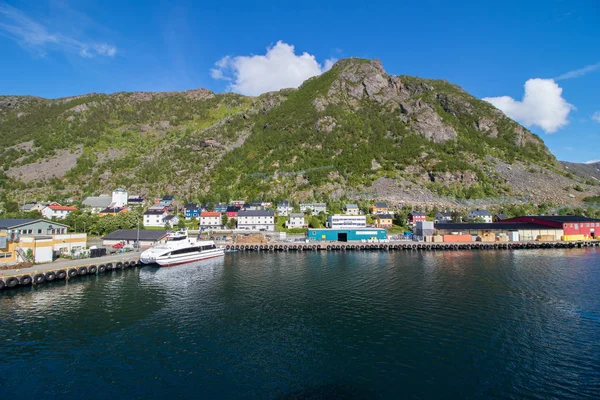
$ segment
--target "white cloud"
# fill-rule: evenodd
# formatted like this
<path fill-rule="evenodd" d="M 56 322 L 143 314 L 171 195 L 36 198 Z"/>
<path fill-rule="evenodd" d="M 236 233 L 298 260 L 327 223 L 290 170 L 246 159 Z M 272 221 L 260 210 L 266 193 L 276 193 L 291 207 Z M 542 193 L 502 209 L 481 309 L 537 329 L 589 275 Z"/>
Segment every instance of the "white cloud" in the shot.
<path fill-rule="evenodd" d="M 211 76 L 215 79 L 227 80 L 231 82 L 227 89 L 246 95 L 258 95 L 266 92 L 279 90 L 284 88 L 299 87 L 306 79 L 320 74 L 330 69 L 336 61 L 335 59 L 326 59 L 323 65 L 319 64 L 314 56 L 305 52 L 300 55 L 295 55 L 294 46 L 279 41 L 274 46 L 267 48 L 266 55 L 237 56 L 233 57 L 227 56 L 215 63 L 215 68 L 211 69 Z"/>
<path fill-rule="evenodd" d="M 592 119 L 593 120 L 597 122 L 600 123 L 600 111 L 595 112 L 591 117 Z"/>
<path fill-rule="evenodd" d="M 117 52 L 116 47 L 102 42 L 90 42 L 83 40 L 74 39 L 59 32 L 52 32 L 44 25 L 30 18 L 17 9 L 6 4 L 0 4 L 0 34 L 5 36 L 15 41 L 21 46 L 43 57 L 49 51 L 61 51 L 67 53 L 75 53 L 82 57 L 89 58 L 100 56 L 104 56 L 113 57 Z"/>
<path fill-rule="evenodd" d="M 591 164 L 600 163 L 600 159 L 596 160 L 590 160 L 585 162 L 585 164 Z"/>
<path fill-rule="evenodd" d="M 552 133 L 569 123 L 568 115 L 575 107 L 567 102 L 562 96 L 562 89 L 551 79 L 544 79 L 537 78 L 529 79 L 525 84 L 525 92 L 522 101 L 515 100 L 509 96 L 495 97 L 489 97 L 482 99 L 489 102 L 501 110 L 509 117 L 518 121 L 528 127 L 535 125 L 540 127 L 547 133 Z"/>
<path fill-rule="evenodd" d="M 585 67 L 570 71 L 559 76 L 553 79 L 557 80 L 555 81 L 561 80 L 577 78 L 599 69 L 600 69 L 600 62 L 598 63 L 586 66 Z"/>

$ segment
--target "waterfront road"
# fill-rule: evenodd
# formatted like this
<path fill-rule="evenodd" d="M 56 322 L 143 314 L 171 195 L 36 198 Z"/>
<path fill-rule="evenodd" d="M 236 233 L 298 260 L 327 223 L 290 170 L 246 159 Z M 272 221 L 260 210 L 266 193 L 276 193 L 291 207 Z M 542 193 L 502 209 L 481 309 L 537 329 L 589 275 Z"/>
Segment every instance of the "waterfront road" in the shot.
<path fill-rule="evenodd" d="M 0 270 L 0 278 L 16 275 L 30 274 L 62 269 L 91 265 L 97 265 L 135 259 L 135 261 L 139 259 L 140 252 L 128 252 L 126 253 L 119 253 L 96 258 L 91 258 L 72 260 L 59 259 L 51 263 L 39 264 L 34 265 L 28 268 Z"/>

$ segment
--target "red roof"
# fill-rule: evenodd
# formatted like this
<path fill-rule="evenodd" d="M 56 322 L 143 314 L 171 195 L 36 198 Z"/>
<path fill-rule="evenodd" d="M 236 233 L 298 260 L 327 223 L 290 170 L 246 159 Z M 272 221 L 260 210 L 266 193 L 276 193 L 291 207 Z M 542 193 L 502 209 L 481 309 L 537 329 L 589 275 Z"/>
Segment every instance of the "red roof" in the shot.
<path fill-rule="evenodd" d="M 50 205 L 48 207 L 53 210 L 58 211 L 74 211 L 78 210 L 76 207 L 72 206 L 51 205 Z"/>
<path fill-rule="evenodd" d="M 202 217 L 217 217 L 221 216 L 221 213 L 217 212 L 203 212 L 199 215 Z"/>

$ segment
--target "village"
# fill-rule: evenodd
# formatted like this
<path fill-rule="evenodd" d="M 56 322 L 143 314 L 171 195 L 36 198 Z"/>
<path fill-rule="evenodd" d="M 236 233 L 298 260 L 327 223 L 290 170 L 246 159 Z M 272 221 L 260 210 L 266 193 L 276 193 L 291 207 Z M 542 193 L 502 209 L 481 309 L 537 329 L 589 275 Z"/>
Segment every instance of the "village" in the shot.
<path fill-rule="evenodd" d="M 347 203 L 340 212 L 333 211 L 326 203 L 313 202 L 299 203 L 284 200 L 279 202 L 233 200 L 228 203 L 205 204 L 183 203 L 171 195 L 148 199 L 138 195 L 130 195 L 124 188 L 117 188 L 109 195 L 86 197 L 78 206 L 53 202 L 30 202 L 19 205 L 22 213 L 39 213 L 42 218 L 0 218 L 0 264 L 13 264 L 23 262 L 40 263 L 51 262 L 59 258 L 83 258 L 151 247 L 164 241 L 170 230 L 182 229 L 212 238 L 224 244 L 295 242 L 347 242 L 382 243 L 394 241 L 445 243 L 559 242 L 595 240 L 600 230 L 600 220 L 577 215 L 538 215 L 510 216 L 491 213 L 484 209 L 471 209 L 466 215 L 451 211 L 439 211 L 434 214 L 413 210 L 405 214 L 381 201 L 373 202 L 366 208 L 354 203 Z M 95 235 L 84 223 L 73 226 L 66 224 L 71 213 L 109 218 L 130 213 L 138 215 L 133 226 L 116 226 L 114 230 Z"/>

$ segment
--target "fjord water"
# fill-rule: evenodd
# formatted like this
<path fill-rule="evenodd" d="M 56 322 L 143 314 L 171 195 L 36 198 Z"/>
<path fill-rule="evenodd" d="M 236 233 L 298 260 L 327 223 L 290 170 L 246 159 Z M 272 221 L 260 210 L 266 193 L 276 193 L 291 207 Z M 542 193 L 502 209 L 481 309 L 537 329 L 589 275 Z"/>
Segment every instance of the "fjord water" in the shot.
<path fill-rule="evenodd" d="M 165 269 L 145 268 L 3 292 L 0 296 L 0 392 L 3 399 L 44 398 L 394 398 L 600 398 L 600 250 L 596 249 L 414 253 L 361 253 L 227 254 L 224 259 Z"/>

